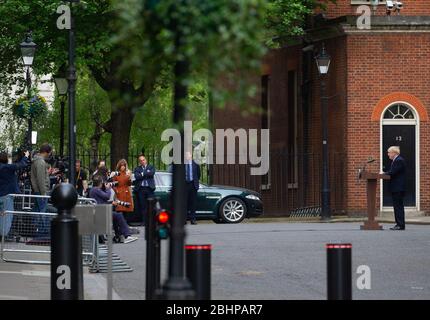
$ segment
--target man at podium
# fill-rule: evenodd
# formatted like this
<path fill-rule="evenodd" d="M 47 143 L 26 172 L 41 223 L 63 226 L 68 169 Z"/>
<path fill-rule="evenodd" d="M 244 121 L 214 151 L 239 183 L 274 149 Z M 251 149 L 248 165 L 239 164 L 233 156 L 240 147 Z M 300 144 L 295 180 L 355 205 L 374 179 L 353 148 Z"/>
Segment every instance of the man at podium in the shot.
<path fill-rule="evenodd" d="M 400 148 L 397 146 L 390 146 L 387 151 L 388 156 L 392 161 L 391 166 L 389 171 L 384 173 L 390 176 L 389 184 L 389 188 L 391 192 L 394 210 L 396 225 L 389 229 L 394 230 L 405 230 L 405 217 L 404 204 L 403 202 L 405 194 L 406 188 L 406 164 L 404 159 L 400 155 Z"/>

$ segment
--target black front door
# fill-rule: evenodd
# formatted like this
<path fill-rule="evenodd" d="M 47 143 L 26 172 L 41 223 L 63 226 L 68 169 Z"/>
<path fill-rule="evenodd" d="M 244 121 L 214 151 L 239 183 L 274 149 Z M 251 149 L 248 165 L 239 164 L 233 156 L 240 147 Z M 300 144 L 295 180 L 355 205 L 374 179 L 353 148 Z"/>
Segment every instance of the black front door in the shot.
<path fill-rule="evenodd" d="M 383 125 L 383 148 L 382 152 L 383 160 L 383 171 L 388 171 L 391 165 L 391 161 L 388 157 L 387 150 L 390 146 L 400 146 L 401 156 L 406 160 L 407 167 L 406 194 L 404 200 L 404 206 L 416 207 L 416 146 L 415 125 Z M 391 195 L 388 186 L 388 181 L 384 180 L 383 187 L 383 206 L 392 207 L 392 202 Z"/>

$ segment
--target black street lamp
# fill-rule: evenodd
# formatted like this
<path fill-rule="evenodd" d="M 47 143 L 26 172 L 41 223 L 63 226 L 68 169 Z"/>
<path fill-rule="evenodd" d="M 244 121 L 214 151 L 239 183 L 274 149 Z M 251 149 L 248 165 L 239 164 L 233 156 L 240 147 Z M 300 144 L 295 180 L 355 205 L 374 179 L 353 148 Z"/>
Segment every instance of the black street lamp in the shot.
<path fill-rule="evenodd" d="M 61 76 L 57 75 L 58 76 L 54 76 L 54 81 L 60 101 L 60 107 L 61 105 L 60 114 L 60 157 L 63 158 L 64 156 L 64 116 L 65 102 L 67 98 L 68 87 L 68 83 L 67 79 Z"/>
<path fill-rule="evenodd" d="M 74 19 L 72 13 L 72 7 L 73 3 L 79 3 L 79 0 L 68 0 L 70 3 L 70 25 L 69 34 L 68 67 L 69 67 L 67 81 L 68 79 L 68 94 L 69 116 L 69 183 L 76 187 L 76 170 L 75 166 L 76 156 L 76 135 L 75 112 L 75 105 L 76 83 L 77 78 L 76 74 L 75 59 L 75 26 Z"/>
<path fill-rule="evenodd" d="M 31 83 L 30 68 L 33 64 L 36 48 L 36 44 L 32 40 L 32 35 L 30 30 L 26 36 L 25 40 L 20 44 L 21 52 L 23 63 L 26 68 L 26 74 L 27 96 L 29 100 L 31 97 Z M 28 148 L 31 149 L 31 145 L 32 141 L 31 142 L 32 128 L 32 118 L 30 114 L 28 121 L 28 131 L 26 141 Z"/>
<path fill-rule="evenodd" d="M 330 199 L 329 174 L 328 171 L 328 134 L 327 125 L 328 127 L 327 118 L 327 102 L 325 77 L 328 73 L 331 60 L 330 56 L 326 52 L 324 44 L 323 45 L 322 52 L 317 56 L 315 58 L 318 69 L 321 76 L 321 109 L 322 131 L 322 186 L 321 193 L 322 209 L 321 216 L 323 220 L 327 220 L 331 218 Z"/>

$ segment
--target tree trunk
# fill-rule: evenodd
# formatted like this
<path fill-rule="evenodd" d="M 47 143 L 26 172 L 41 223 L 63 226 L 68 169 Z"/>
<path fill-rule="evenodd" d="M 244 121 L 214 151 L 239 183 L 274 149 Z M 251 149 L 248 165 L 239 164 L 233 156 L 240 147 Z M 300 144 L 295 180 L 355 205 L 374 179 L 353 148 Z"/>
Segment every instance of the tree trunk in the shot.
<path fill-rule="evenodd" d="M 116 167 L 116 163 L 121 159 L 126 159 L 128 163 L 128 151 L 131 128 L 134 116 L 132 113 L 132 108 L 113 108 L 110 121 L 111 121 L 111 154 L 110 158 L 111 162 L 111 169 L 114 169 Z"/>
<path fill-rule="evenodd" d="M 90 146 L 91 144 L 90 155 L 91 161 L 90 166 L 90 170 L 92 174 L 93 170 L 94 172 L 97 165 L 99 158 L 98 147 L 99 149 L 99 144 L 101 136 L 101 131 L 100 127 L 96 125 L 95 133 L 94 134 L 90 139 Z"/>

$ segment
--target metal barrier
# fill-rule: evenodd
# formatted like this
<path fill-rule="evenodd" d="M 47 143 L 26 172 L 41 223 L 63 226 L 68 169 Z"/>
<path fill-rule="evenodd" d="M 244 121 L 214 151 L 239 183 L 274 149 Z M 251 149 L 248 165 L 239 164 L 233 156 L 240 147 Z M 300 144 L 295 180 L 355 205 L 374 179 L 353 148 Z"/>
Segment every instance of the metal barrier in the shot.
<path fill-rule="evenodd" d="M 311 207 L 307 207 L 299 208 L 295 209 L 290 212 L 290 217 L 317 217 L 321 216 L 321 207 L 315 206 Z"/>
<path fill-rule="evenodd" d="M 37 259 L 40 255 L 49 257 L 50 253 L 50 225 L 52 218 L 57 215 L 56 210 L 48 203 L 47 208 L 47 212 L 42 213 L 32 211 L 36 204 L 36 199 L 50 199 L 50 196 L 35 195 L 27 194 L 10 194 L 14 204 L 14 210 L 6 210 L 0 213 L 4 222 L 9 219 L 10 225 L 10 231 L 6 233 L 6 228 L 8 228 L 8 223 L 2 223 L 3 228 L 2 233 L 3 235 L 0 246 L 0 257 L 3 261 L 8 262 L 35 264 L 50 264 L 50 259 Z M 85 266 L 93 264 L 96 258 L 97 244 L 97 236 L 93 234 L 91 235 L 82 235 L 83 262 Z M 94 199 L 84 198 L 79 198 L 78 202 L 95 206 L 96 202 Z"/>
<path fill-rule="evenodd" d="M 12 220 L 12 225 L 8 235 L 2 237 L 0 249 L 0 257 L 3 261 L 8 262 L 35 264 L 50 264 L 50 260 L 35 260 L 33 256 L 44 255 L 50 258 L 50 237 L 49 233 L 51 220 L 57 215 L 55 208 L 49 206 L 46 213 L 31 211 L 35 204 L 35 199 L 40 198 L 50 199 L 50 196 L 46 196 L 22 194 L 9 194 L 14 200 L 14 210 L 0 212 L 0 217 L 5 218 L 8 214 Z M 78 203 L 71 213 L 79 220 L 79 233 L 82 243 L 83 266 L 88 266 L 91 273 L 107 273 L 107 299 L 112 300 L 112 272 L 134 271 L 116 255 L 112 251 L 112 205 L 101 205 L 91 198 L 78 198 Z M 107 235 L 108 246 L 98 244 L 98 235 Z M 2 235 L 6 234 L 6 226 L 4 222 Z M 11 258 L 11 254 L 16 256 Z"/>

